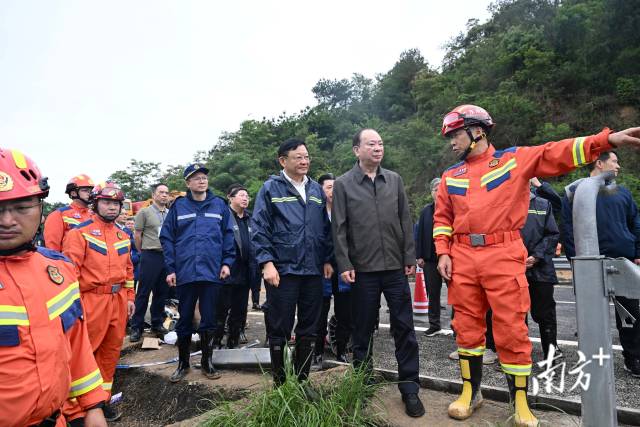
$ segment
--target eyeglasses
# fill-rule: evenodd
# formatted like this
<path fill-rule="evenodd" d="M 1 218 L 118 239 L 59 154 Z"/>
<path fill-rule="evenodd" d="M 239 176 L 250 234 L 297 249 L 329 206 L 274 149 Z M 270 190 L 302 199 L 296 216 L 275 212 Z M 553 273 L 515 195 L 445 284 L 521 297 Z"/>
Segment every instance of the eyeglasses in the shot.
<path fill-rule="evenodd" d="M 33 208 L 41 206 L 42 202 L 41 201 L 37 203 L 30 205 L 23 204 L 13 205 L 15 206 L 0 207 L 0 216 L 3 216 L 6 212 L 13 216 L 18 215 L 25 215 L 30 213 Z"/>
<path fill-rule="evenodd" d="M 311 161 L 311 156 L 307 156 L 297 156 L 293 157 L 287 156 L 286 157 L 291 159 L 297 163 L 304 161 L 302 160 L 309 162 L 307 161 Z"/>
<path fill-rule="evenodd" d="M 193 177 L 189 179 L 194 181 L 198 182 L 201 182 L 208 181 L 208 177 L 206 176 L 201 176 L 197 177 Z"/>

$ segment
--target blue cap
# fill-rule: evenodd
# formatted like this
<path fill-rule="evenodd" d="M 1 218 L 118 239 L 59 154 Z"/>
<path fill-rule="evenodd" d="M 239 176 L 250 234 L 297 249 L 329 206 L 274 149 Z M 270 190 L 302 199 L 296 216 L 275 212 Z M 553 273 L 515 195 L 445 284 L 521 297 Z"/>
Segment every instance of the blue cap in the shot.
<path fill-rule="evenodd" d="M 186 180 L 192 175 L 197 172 L 202 172 L 208 175 L 209 171 L 209 169 L 202 165 L 197 163 L 195 163 L 188 166 L 187 167 L 184 171 L 183 175 L 185 180 Z"/>

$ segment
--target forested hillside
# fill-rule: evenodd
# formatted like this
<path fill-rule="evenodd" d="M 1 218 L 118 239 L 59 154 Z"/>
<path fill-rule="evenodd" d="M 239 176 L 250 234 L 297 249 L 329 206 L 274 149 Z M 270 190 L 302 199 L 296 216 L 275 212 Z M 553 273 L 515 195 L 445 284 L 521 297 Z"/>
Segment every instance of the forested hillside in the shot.
<path fill-rule="evenodd" d="M 580 1 L 518 0 L 496 2 L 491 7 L 492 18 L 484 24 L 469 20 L 466 30 L 448 44 L 444 64 L 428 64 L 416 49 L 407 49 L 391 69 L 372 80 L 356 73 L 349 79 L 337 80 L 328 75 L 312 88 L 318 104 L 294 114 L 243 122 L 239 129 L 226 133 L 206 151 L 194 153 L 194 157 L 211 167 L 211 187 L 219 194 L 232 182 L 243 182 L 254 195 L 268 176 L 278 170 L 275 159 L 278 145 L 286 138 L 299 137 L 306 141 L 312 157 L 311 175 L 315 177 L 328 171 L 340 174 L 352 166 L 351 137 L 360 126 L 376 128 L 385 141 L 386 151 L 384 165 L 399 172 L 403 176 L 415 214 L 428 199 L 426 184 L 455 161 L 439 132 L 442 116 L 457 104 L 470 103 L 482 106 L 490 112 L 497 124 L 490 140 L 499 148 L 515 145 L 534 145 L 545 141 L 598 132 L 604 125 L 617 129 L 640 124 L 640 0 L 592 0 Z M 134 199 L 146 198 L 149 183 L 158 179 L 167 180 L 175 190 L 183 187 L 180 164 L 160 172 L 155 164 L 138 159 L 128 171 L 117 171 L 112 175 Z M 636 197 L 640 195 L 640 154 L 621 152 L 622 173 L 619 181 L 630 187 Z M 573 177 L 564 177 L 553 182 L 559 188 Z M 574 176 L 587 174 L 579 170 Z"/>

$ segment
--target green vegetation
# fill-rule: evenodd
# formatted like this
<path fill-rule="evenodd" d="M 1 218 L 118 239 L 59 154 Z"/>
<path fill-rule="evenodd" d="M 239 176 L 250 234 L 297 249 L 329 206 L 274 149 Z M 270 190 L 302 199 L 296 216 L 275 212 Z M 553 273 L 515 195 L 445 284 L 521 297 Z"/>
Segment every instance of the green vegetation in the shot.
<path fill-rule="evenodd" d="M 386 143 L 385 166 L 398 171 L 403 177 L 415 215 L 429 198 L 426 184 L 455 161 L 439 132 L 443 115 L 458 104 L 471 103 L 482 106 L 490 112 L 497 125 L 490 139 L 498 149 L 514 145 L 531 145 L 572 136 L 596 133 L 605 126 L 616 129 L 640 124 L 640 33 L 637 29 L 640 13 L 637 2 L 621 0 L 502 0 L 490 5 L 492 15 L 488 22 L 469 21 L 466 30 L 447 44 L 445 59 L 439 68 L 428 64 L 417 49 L 404 51 L 392 69 L 372 80 L 355 73 L 349 80 L 322 79 L 312 89 L 318 104 L 294 114 L 243 122 L 238 130 L 224 134 L 212 148 L 194 156 L 212 169 L 211 187 L 221 195 L 231 182 L 243 182 L 254 195 L 264 180 L 279 169 L 275 159 L 278 145 L 288 137 L 304 138 L 313 157 L 311 174 L 314 178 L 327 171 L 341 174 L 352 166 L 351 137 L 359 127 L 373 127 L 379 131 Z M 619 182 L 629 187 L 635 196 L 640 195 L 640 154 L 633 152 L 623 152 L 621 162 L 624 168 Z M 169 181 L 173 190 L 183 187 L 179 165 L 157 175 Z M 586 175 L 585 170 L 553 182 L 558 189 L 575 177 Z M 143 161 L 131 165 L 144 170 Z M 127 178 L 121 174 L 113 177 Z"/>
<path fill-rule="evenodd" d="M 313 401 L 307 399 L 306 388 L 311 386 L 310 383 L 298 383 L 292 371 L 291 365 L 287 364 L 287 381 L 275 390 L 269 387 L 264 391 L 249 395 L 244 401 L 223 403 L 208 414 L 207 421 L 201 425 L 208 427 L 220 426 L 255 427 L 262 426 L 297 427 L 316 426 L 320 427 L 339 426 L 352 427 L 384 425 L 386 424 L 380 416 L 378 406 L 374 395 L 384 384 L 370 384 L 370 374 L 360 369 L 354 370 L 350 365 L 344 373 L 329 377 L 324 381 L 313 385 L 320 397 Z"/>

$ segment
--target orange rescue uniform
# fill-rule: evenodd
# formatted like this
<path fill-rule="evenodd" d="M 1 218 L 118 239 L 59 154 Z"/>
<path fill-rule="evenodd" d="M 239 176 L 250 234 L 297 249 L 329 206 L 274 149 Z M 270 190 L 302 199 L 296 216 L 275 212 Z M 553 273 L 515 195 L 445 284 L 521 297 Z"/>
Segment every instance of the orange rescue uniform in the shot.
<path fill-rule="evenodd" d="M 458 353 L 482 356 L 485 348 L 485 314 L 490 306 L 493 311 L 493 334 L 502 369 L 506 373 L 514 375 L 531 375 L 531 347 L 525 317 L 530 305 L 530 300 L 525 272 L 525 261 L 528 255 L 518 231 L 525 225 L 529 203 L 529 180 L 533 177 L 545 177 L 563 174 L 595 160 L 600 153 L 615 148 L 608 143 L 609 130 L 605 129 L 594 136 L 574 138 L 532 147 L 514 147 L 497 151 L 491 146 L 482 154 L 472 157 L 449 168 L 444 172 L 437 196 L 433 233 L 437 255 L 449 254 L 452 260 L 452 278 L 448 290 L 448 301 L 455 309 L 453 326 L 457 334 Z"/>
<path fill-rule="evenodd" d="M 92 215 L 90 220 L 71 230 L 66 236 L 63 247 L 64 252 L 75 264 L 79 279 L 82 302 L 85 308 L 88 332 L 95 358 L 104 379 L 103 388 L 110 394 L 115 370 L 125 334 L 127 319 L 127 301 L 134 301 L 135 297 L 132 263 L 130 257 L 130 237 L 113 223 L 107 223 L 96 215 Z"/>
<path fill-rule="evenodd" d="M 29 252 L 23 255 L 7 256 L 0 257 L 0 426 L 23 426 L 37 424 L 58 411 L 67 399 L 74 399 L 84 411 L 105 400 L 108 396 L 101 387 L 103 380 L 93 356 L 82 308 L 77 278 L 72 263 L 59 253 L 42 248 L 35 252 Z M 62 417 L 58 417 L 58 426 L 66 425 Z"/>
<path fill-rule="evenodd" d="M 68 205 L 55 210 L 48 215 L 44 224 L 44 238 L 46 247 L 58 251 L 62 251 L 63 241 L 66 234 L 69 230 L 90 219 L 90 210 L 76 201 Z"/>

